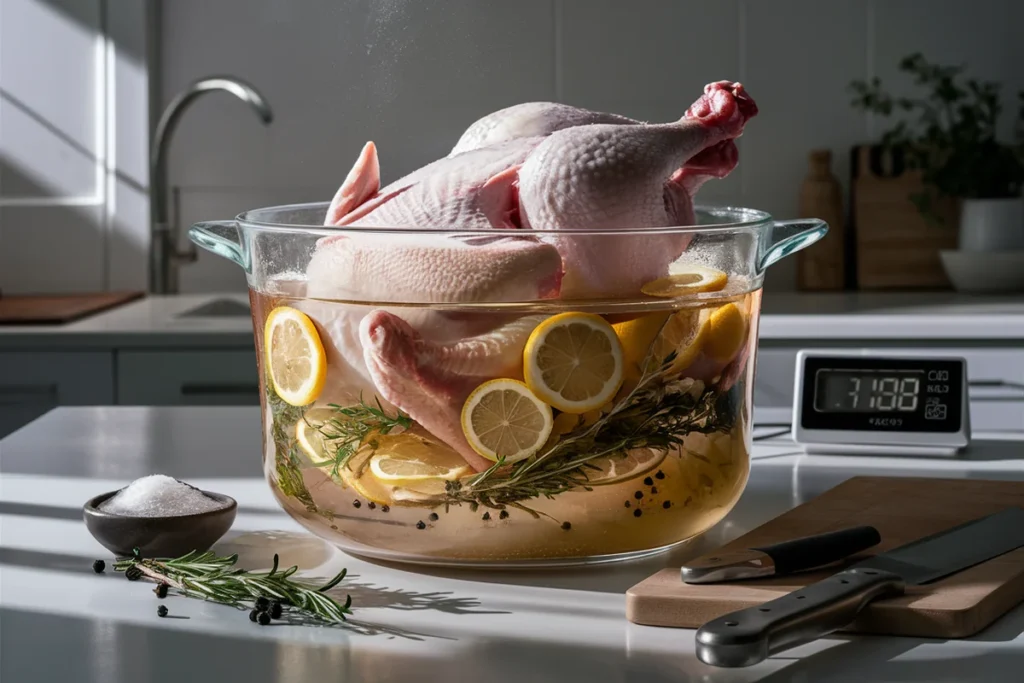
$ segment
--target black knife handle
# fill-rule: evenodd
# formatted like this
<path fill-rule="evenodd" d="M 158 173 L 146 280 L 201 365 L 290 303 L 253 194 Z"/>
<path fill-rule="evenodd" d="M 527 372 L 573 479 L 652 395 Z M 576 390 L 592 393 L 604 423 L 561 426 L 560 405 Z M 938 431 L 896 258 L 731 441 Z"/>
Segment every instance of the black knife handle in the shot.
<path fill-rule="evenodd" d="M 696 652 L 699 659 L 709 665 L 723 667 L 743 667 L 757 664 L 773 654 L 812 641 L 849 625 L 869 602 L 877 598 L 902 595 L 905 589 L 904 579 L 894 573 L 871 569 L 850 569 L 759 606 L 737 611 L 706 623 L 696 632 Z"/>
<path fill-rule="evenodd" d="M 768 555 L 774 562 L 776 575 L 788 574 L 829 564 L 858 553 L 879 543 L 881 539 L 879 532 L 872 526 L 858 526 L 813 536 L 785 541 L 766 547 L 752 548 Z"/>

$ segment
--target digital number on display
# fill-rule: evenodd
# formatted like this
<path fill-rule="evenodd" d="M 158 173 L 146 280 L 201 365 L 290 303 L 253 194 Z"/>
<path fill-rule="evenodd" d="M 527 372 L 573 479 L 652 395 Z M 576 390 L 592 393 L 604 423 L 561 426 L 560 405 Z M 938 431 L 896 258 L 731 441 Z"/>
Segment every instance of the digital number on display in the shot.
<path fill-rule="evenodd" d="M 914 412 L 918 410 L 925 373 L 917 371 L 895 372 L 833 370 L 823 369 L 817 372 L 814 409 L 820 412 Z"/>

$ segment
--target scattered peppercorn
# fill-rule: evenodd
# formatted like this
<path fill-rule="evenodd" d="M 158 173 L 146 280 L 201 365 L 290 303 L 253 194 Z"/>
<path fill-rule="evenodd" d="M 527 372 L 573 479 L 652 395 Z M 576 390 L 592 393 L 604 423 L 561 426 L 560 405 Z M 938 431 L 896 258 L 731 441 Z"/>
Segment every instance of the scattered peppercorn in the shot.
<path fill-rule="evenodd" d="M 416 527 L 417 529 L 422 530 L 426 528 L 426 524 L 421 520 L 417 522 Z"/>
<path fill-rule="evenodd" d="M 562 523 L 561 528 L 564 530 L 570 530 L 571 526 L 570 522 L 566 521 Z"/>
<path fill-rule="evenodd" d="M 481 518 L 485 521 L 490 521 L 491 517 L 489 512 L 485 512 Z"/>
<path fill-rule="evenodd" d="M 361 502 L 357 499 L 353 501 L 353 507 L 357 508 L 357 509 L 361 507 Z"/>
<path fill-rule="evenodd" d="M 389 505 L 385 504 L 381 506 L 381 511 L 385 513 L 389 512 L 390 508 Z"/>
<path fill-rule="evenodd" d="M 642 491 L 636 491 L 634 494 L 634 498 L 638 500 L 640 500 L 644 497 Z"/>
<path fill-rule="evenodd" d="M 261 596 L 256 599 L 255 604 L 255 608 L 260 611 L 266 611 L 270 606 L 270 601 L 265 597 Z"/>
<path fill-rule="evenodd" d="M 274 619 L 280 619 L 282 615 L 283 611 L 282 602 L 274 600 L 271 604 L 269 615 Z"/>
<path fill-rule="evenodd" d="M 162 599 L 166 597 L 168 592 L 168 584 L 164 583 L 160 583 L 154 588 L 154 592 L 158 598 Z"/>
<path fill-rule="evenodd" d="M 665 477 L 665 473 L 664 475 L 663 471 L 659 470 L 660 471 L 656 472 L 655 477 L 658 479 L 664 479 Z"/>
<path fill-rule="evenodd" d="M 372 510 L 376 508 L 376 504 L 374 502 L 370 501 L 368 504 L 368 508 Z"/>
<path fill-rule="evenodd" d="M 257 622 L 258 618 L 261 613 L 258 609 L 254 609 L 250 611 L 249 616 L 250 621 Z"/>
<path fill-rule="evenodd" d="M 634 513 L 634 517 L 640 517 L 642 514 L 642 510 L 638 509 L 635 509 L 633 515 Z"/>
<path fill-rule="evenodd" d="M 125 576 L 127 580 L 132 581 L 137 580 L 142 577 L 143 573 L 141 570 L 134 566 L 128 568 L 125 572 Z"/>
<path fill-rule="evenodd" d="M 663 506 L 664 509 L 669 509 L 671 506 L 671 501 L 664 501 Z"/>
<path fill-rule="evenodd" d="M 631 502 L 628 500 L 626 500 L 624 506 L 626 508 L 630 508 L 631 506 Z"/>
<path fill-rule="evenodd" d="M 499 514 L 499 518 L 502 519 L 506 519 L 510 516 L 507 510 L 502 510 Z"/>
<path fill-rule="evenodd" d="M 436 521 L 440 518 L 439 517 L 437 513 L 430 513 L 429 518 L 432 521 Z"/>
<path fill-rule="evenodd" d="M 271 620 L 271 616 L 266 612 L 260 612 L 257 617 L 257 621 L 261 626 L 265 626 L 270 624 Z"/>
<path fill-rule="evenodd" d="M 658 491 L 657 487 L 653 486 L 651 488 L 651 493 L 652 495 L 656 495 L 658 492 Z"/>
<path fill-rule="evenodd" d="M 93 571 L 96 573 L 100 573 L 104 572 L 105 568 L 105 562 L 102 560 L 95 560 L 92 565 Z"/>
<path fill-rule="evenodd" d="M 653 479 L 650 477 L 646 477 L 644 480 L 644 485 L 649 486 L 653 485 Z"/>
<path fill-rule="evenodd" d="M 157 611 L 157 615 L 160 617 L 166 617 L 168 613 L 168 608 L 164 605 L 162 605 L 158 607 Z"/>

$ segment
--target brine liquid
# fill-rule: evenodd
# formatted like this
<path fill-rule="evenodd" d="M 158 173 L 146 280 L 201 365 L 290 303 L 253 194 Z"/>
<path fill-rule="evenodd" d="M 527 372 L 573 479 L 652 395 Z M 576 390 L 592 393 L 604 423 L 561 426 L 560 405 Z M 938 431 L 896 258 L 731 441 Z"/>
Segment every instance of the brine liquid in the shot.
<path fill-rule="evenodd" d="M 699 534 L 720 520 L 734 505 L 745 486 L 749 470 L 751 399 L 760 291 L 725 294 L 685 306 L 678 300 L 638 301 L 633 308 L 618 300 L 605 306 L 609 322 L 687 312 L 708 314 L 731 302 L 743 312 L 747 326 L 740 350 L 723 360 L 720 374 L 704 378 L 710 392 L 729 375 L 728 400 L 720 401 L 718 418 L 724 427 L 684 433 L 681 446 L 628 458 L 621 454 L 615 464 L 601 459 L 597 485 L 519 501 L 523 507 L 425 503 L 377 481 L 370 469 L 340 471 L 310 456 L 296 441 L 297 422 L 314 410 L 380 400 L 388 413 L 397 412 L 352 365 L 358 363 L 358 321 L 380 306 L 413 322 L 437 313 L 440 307 L 386 304 L 378 306 L 303 298 L 300 284 L 289 294 L 251 293 L 251 300 L 262 387 L 265 473 L 281 506 L 307 528 L 346 550 L 401 560 L 499 562 L 550 560 L 555 562 L 599 556 L 635 553 L 666 547 Z M 281 403 L 267 379 L 264 331 L 267 315 L 278 306 L 297 307 L 313 320 L 325 347 L 329 370 L 322 395 L 311 406 L 295 407 Z M 560 301 L 528 306 L 444 306 L 444 315 L 464 326 L 486 329 L 509 317 L 580 310 L 601 313 L 602 304 L 590 301 L 585 309 Z M 413 422 L 412 433 L 424 437 L 413 446 L 446 449 L 447 445 Z M 406 442 L 392 434 L 373 444 L 400 450 Z M 432 490 L 443 494 L 443 483 Z"/>

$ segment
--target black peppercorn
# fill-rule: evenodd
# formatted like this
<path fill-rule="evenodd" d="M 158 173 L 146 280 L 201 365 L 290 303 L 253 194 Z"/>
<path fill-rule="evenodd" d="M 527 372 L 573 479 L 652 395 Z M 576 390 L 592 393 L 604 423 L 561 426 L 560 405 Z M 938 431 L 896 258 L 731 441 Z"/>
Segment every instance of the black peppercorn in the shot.
<path fill-rule="evenodd" d="M 638 500 L 640 500 L 644 497 L 642 491 L 636 491 L 634 494 L 634 498 Z"/>
<path fill-rule="evenodd" d="M 417 529 L 422 530 L 426 528 L 426 524 L 421 520 L 417 522 L 416 527 Z"/>
<path fill-rule="evenodd" d="M 257 620 L 260 625 L 263 626 L 270 624 L 271 620 L 271 616 L 266 612 L 260 612 L 257 617 Z"/>
<path fill-rule="evenodd" d="M 158 598 L 162 599 L 166 597 L 168 592 L 168 584 L 164 583 L 160 583 L 154 588 L 154 592 Z"/>
<path fill-rule="evenodd" d="M 368 504 L 368 508 L 372 510 L 373 510 L 376 508 L 376 504 L 374 502 L 370 501 Z"/>
<path fill-rule="evenodd" d="M 256 599 L 255 604 L 255 608 L 260 611 L 266 611 L 270 605 L 270 601 L 265 597 L 261 596 Z"/>
<path fill-rule="evenodd" d="M 439 517 L 437 513 L 430 513 L 429 518 L 432 521 L 436 521 L 440 518 Z"/>
<path fill-rule="evenodd" d="M 96 573 L 100 573 L 104 572 L 105 568 L 105 562 L 102 560 L 95 560 L 92 565 L 93 571 Z"/>
<path fill-rule="evenodd" d="M 257 622 L 258 618 L 261 613 L 258 609 L 254 609 L 250 611 L 249 616 L 250 621 Z"/>
<path fill-rule="evenodd" d="M 642 514 L 642 510 L 638 509 L 635 509 L 633 515 L 634 513 L 634 517 L 640 517 Z"/>
<path fill-rule="evenodd" d="M 353 507 L 357 508 L 357 509 L 361 507 L 361 502 L 357 499 L 353 501 Z"/>
<path fill-rule="evenodd" d="M 168 613 L 168 608 L 164 605 L 160 605 L 157 610 L 157 613 L 159 617 L 166 617 Z"/>
<path fill-rule="evenodd" d="M 561 524 L 561 528 L 564 530 L 570 530 L 571 528 L 571 523 L 567 521 L 566 521 Z"/>
<path fill-rule="evenodd" d="M 507 510 L 501 510 L 499 514 L 499 518 L 502 519 L 506 519 L 510 516 Z"/>
<path fill-rule="evenodd" d="M 631 502 L 628 500 L 626 500 L 624 506 L 626 508 L 630 508 L 631 506 Z"/>
<path fill-rule="evenodd" d="M 272 601 L 269 613 L 273 619 L 280 619 L 284 610 L 280 601 Z"/>
<path fill-rule="evenodd" d="M 488 521 L 492 518 L 491 517 L 489 512 L 485 512 L 482 516 L 483 521 Z"/>
<path fill-rule="evenodd" d="M 389 512 L 390 508 L 388 504 L 387 506 L 386 504 L 381 506 L 381 511 L 385 513 Z"/>
<path fill-rule="evenodd" d="M 644 480 L 644 485 L 649 486 L 653 485 L 653 479 L 650 477 L 646 477 Z"/>
<path fill-rule="evenodd" d="M 656 495 L 658 492 L 658 491 L 657 487 L 652 486 L 651 489 L 651 493 L 652 495 Z"/>
<path fill-rule="evenodd" d="M 658 479 L 664 479 L 665 477 L 665 473 L 664 475 L 663 471 L 659 470 L 660 471 L 656 472 L 655 477 Z"/>
<path fill-rule="evenodd" d="M 125 572 L 125 576 L 127 580 L 131 581 L 135 581 L 142 577 L 143 573 L 141 570 L 134 566 L 128 568 Z"/>
<path fill-rule="evenodd" d="M 671 501 L 664 501 L 663 506 L 664 509 L 669 509 L 671 506 Z"/>

